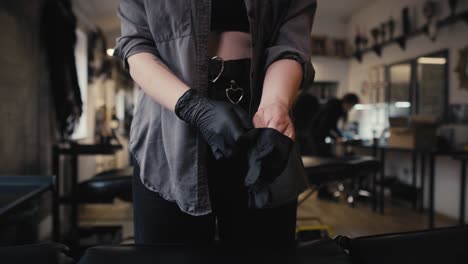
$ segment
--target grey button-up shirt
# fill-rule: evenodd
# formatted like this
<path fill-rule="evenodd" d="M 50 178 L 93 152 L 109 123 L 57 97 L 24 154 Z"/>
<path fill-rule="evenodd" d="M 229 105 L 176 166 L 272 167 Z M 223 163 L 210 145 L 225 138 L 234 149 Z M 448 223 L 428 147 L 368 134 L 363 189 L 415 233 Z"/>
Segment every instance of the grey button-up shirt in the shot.
<path fill-rule="evenodd" d="M 176 202 L 182 211 L 192 215 L 204 215 L 211 212 L 206 170 L 206 144 L 196 130 L 181 120 L 171 111 L 164 108 L 148 96 L 140 89 L 133 122 L 131 128 L 129 147 L 140 167 L 141 179 L 146 187 L 158 193 L 167 200 Z M 127 66 L 127 58 L 137 53 L 144 52 L 152 53 L 180 79 L 190 87 L 206 95 L 208 83 L 208 37 L 210 32 L 211 10 L 211 0 L 121 0 L 118 11 L 121 22 L 122 35 L 117 41 L 115 53 Z M 313 79 L 314 71 L 310 61 L 310 34 L 316 7 L 316 0 L 245 0 L 250 26 L 252 49 L 251 77 L 252 97 L 250 116 L 254 114 L 259 105 L 265 73 L 270 64 L 280 59 L 289 58 L 300 62 L 304 72 L 303 85 L 307 85 Z"/>

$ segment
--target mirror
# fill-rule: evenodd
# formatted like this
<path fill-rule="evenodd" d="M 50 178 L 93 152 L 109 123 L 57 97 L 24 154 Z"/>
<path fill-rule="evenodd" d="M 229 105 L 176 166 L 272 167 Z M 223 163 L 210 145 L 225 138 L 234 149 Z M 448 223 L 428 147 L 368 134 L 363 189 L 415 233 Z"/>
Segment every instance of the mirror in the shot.
<path fill-rule="evenodd" d="M 434 55 L 419 57 L 416 62 L 417 68 L 417 80 L 418 88 L 417 92 L 418 96 L 417 109 L 417 114 L 428 115 L 438 116 L 442 121 L 444 119 L 446 103 L 446 94 L 448 89 L 447 80 L 447 57 L 445 53 L 434 54 Z"/>
<path fill-rule="evenodd" d="M 389 117 L 402 116 L 406 116 L 411 114 L 411 71 L 412 67 L 410 62 L 406 63 L 396 64 L 389 67 L 389 90 L 388 94 L 389 112 Z"/>
<path fill-rule="evenodd" d="M 446 121 L 448 93 L 448 50 L 434 53 L 417 57 L 413 59 L 403 62 L 389 65 L 387 69 L 389 84 L 387 94 L 388 111 L 389 117 L 407 116 L 413 114 L 434 116 L 438 118 L 442 121 Z"/>

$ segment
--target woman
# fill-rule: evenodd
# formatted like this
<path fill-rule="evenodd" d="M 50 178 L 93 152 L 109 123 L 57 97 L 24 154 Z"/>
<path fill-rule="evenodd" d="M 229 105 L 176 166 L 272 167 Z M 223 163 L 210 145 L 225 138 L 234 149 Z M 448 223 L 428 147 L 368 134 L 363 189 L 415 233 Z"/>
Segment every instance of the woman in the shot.
<path fill-rule="evenodd" d="M 213 241 L 216 225 L 220 240 L 229 243 L 247 243 L 279 245 L 290 245 L 294 243 L 296 201 L 291 201 L 283 206 L 267 209 L 250 209 L 247 205 L 247 192 L 242 183 L 243 168 L 239 164 L 238 143 L 240 137 L 249 129 L 266 127 L 274 129 L 293 139 L 294 131 L 289 115 L 289 109 L 299 88 L 314 76 L 310 60 L 310 33 L 316 5 L 314 0 L 278 0 L 270 1 L 248 0 L 161 0 L 157 1 L 121 0 L 118 12 L 122 23 L 122 35 L 117 44 L 116 55 L 123 60 L 132 77 L 141 88 L 131 131 L 129 146 L 135 160 L 134 205 L 135 238 L 137 243 L 209 243 Z"/>

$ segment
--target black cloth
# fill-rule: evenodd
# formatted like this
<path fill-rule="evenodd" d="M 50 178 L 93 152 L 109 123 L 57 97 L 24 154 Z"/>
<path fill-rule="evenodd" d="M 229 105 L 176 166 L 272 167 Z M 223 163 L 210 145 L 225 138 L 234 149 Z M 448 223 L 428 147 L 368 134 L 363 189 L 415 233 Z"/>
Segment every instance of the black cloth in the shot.
<path fill-rule="evenodd" d="M 231 31 L 250 32 L 250 27 L 245 4 L 243 0 L 213 0 L 211 7 L 211 31 L 222 32 Z"/>
<path fill-rule="evenodd" d="M 75 34 L 76 24 L 76 19 L 73 14 L 71 5 L 69 0 L 62 0 L 58 1 L 46 1 L 42 13 L 42 25 L 48 61 L 48 68 L 50 84 L 52 91 L 58 128 L 60 134 L 63 140 L 71 136 L 77 124 L 82 113 L 82 104 L 81 94 L 78 81 L 74 53 L 76 38 Z"/>
<path fill-rule="evenodd" d="M 244 180 L 244 184 L 248 191 L 248 204 L 250 208 L 273 208 L 281 206 L 295 200 L 308 186 L 306 178 L 306 174 L 299 154 L 292 140 L 275 129 L 269 128 L 257 128 L 251 130 L 241 137 L 240 144 L 243 151 L 241 154 L 242 166 L 247 168 L 246 174 Z"/>
<path fill-rule="evenodd" d="M 266 129 L 252 129 L 242 136 L 241 143 L 246 151 L 246 154 L 248 169 L 244 182 L 246 186 L 252 188 L 253 190 L 262 188 L 266 185 L 270 184 L 282 173 L 286 166 L 293 143 L 291 139 L 278 132 L 277 130 L 265 128 Z"/>

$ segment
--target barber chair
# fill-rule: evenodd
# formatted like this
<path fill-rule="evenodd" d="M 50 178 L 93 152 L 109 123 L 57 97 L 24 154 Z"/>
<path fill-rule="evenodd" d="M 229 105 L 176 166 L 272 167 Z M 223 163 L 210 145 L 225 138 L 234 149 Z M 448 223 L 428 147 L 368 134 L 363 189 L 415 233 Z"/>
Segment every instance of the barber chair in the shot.
<path fill-rule="evenodd" d="M 307 174 L 310 187 L 298 202 L 298 207 L 304 203 L 311 196 L 322 186 L 328 183 L 340 180 L 351 170 L 351 165 L 334 158 L 326 158 L 310 156 L 303 156 L 302 160 Z M 298 221 L 313 221 L 318 224 L 312 225 L 302 225 L 297 227 L 297 237 L 300 241 L 323 238 L 327 238 L 333 236 L 333 232 L 331 227 L 323 223 L 323 222 L 319 217 L 313 216 L 315 217 L 298 217 Z"/>
<path fill-rule="evenodd" d="M 79 184 L 79 199 L 80 203 L 112 203 L 117 198 L 128 202 L 132 202 L 132 177 L 133 171 L 131 167 L 128 168 L 105 171 L 96 175 L 92 178 Z"/>
<path fill-rule="evenodd" d="M 359 195 L 359 189 L 361 181 L 371 174 L 375 176 L 380 166 L 378 161 L 371 157 L 357 156 L 349 156 L 334 158 L 329 158 L 310 156 L 303 156 L 302 159 L 308 178 L 310 188 L 304 196 L 298 201 L 298 207 L 302 204 L 322 186 L 332 182 L 350 180 L 353 182 L 351 190 L 348 194 L 348 202 L 354 206 L 356 196 Z M 333 232 L 331 227 L 323 223 L 319 217 L 301 217 L 297 220 L 308 221 L 315 221 L 319 225 L 299 226 L 297 230 L 298 239 L 303 239 L 322 238 L 332 236 Z M 376 205 L 376 195 L 373 195 L 374 205 Z"/>
<path fill-rule="evenodd" d="M 375 185 L 377 180 L 376 177 L 377 174 L 380 169 L 380 162 L 373 157 L 365 156 L 351 156 L 340 157 L 342 161 L 351 166 L 348 179 L 350 178 L 351 184 L 347 192 L 347 201 L 350 205 L 354 207 L 356 203 L 357 199 L 360 195 L 362 184 L 365 180 L 372 176 L 372 181 L 373 187 L 370 193 L 373 199 L 373 208 L 376 209 L 377 202 L 377 198 Z"/>
<path fill-rule="evenodd" d="M 353 239 L 347 237 L 339 236 L 335 239 L 343 248 L 349 252 L 352 262 L 356 264 L 372 264 L 376 263 L 383 264 L 409 264 L 420 263 L 429 264 L 452 263 L 468 263 L 468 226 L 444 228 L 422 231 L 402 233 L 388 234 L 360 237 Z"/>
<path fill-rule="evenodd" d="M 333 182 L 341 180 L 351 171 L 352 167 L 349 163 L 344 162 L 340 159 L 334 158 L 327 158 L 312 156 L 303 156 L 302 159 L 307 175 L 310 186 L 310 188 L 305 196 L 299 201 L 299 205 L 306 201 L 309 197 L 315 193 L 321 186 L 331 182 Z"/>
<path fill-rule="evenodd" d="M 78 202 L 81 204 L 112 204 L 117 199 L 128 202 L 132 202 L 132 177 L 133 171 L 131 167 L 129 168 L 105 171 L 94 176 L 94 177 L 79 184 L 78 189 Z M 101 244 L 113 245 L 121 243 L 124 239 L 122 236 L 122 225 L 93 225 L 91 226 L 80 226 L 79 229 L 80 239 L 79 243 L 80 249 L 75 255 L 80 255 L 82 251 L 90 246 L 103 245 Z"/>

